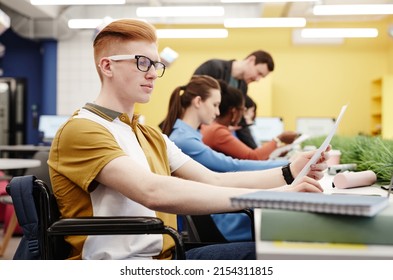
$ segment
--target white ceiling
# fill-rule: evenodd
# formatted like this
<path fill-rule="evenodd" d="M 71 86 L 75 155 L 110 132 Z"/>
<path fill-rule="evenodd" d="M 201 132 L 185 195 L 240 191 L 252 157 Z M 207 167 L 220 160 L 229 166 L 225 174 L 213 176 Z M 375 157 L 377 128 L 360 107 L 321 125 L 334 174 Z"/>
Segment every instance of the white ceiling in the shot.
<path fill-rule="evenodd" d="M 194 5 L 223 5 L 225 8 L 225 16 L 220 18 L 198 18 L 194 17 L 184 18 L 153 18 L 147 19 L 152 23 L 161 24 L 178 24 L 182 23 L 189 24 L 218 24 L 222 23 L 224 18 L 241 17 L 305 17 L 308 22 L 325 21 L 361 21 L 380 20 L 385 16 L 319 16 L 319 17 L 312 15 L 311 11 L 313 3 L 307 2 L 303 2 L 261 3 L 236 4 L 230 3 L 222 3 L 218 0 L 127 0 L 127 5 L 99 6 L 34 6 L 30 4 L 30 0 L 0 0 L 0 8 L 4 10 L 11 18 L 11 24 L 14 30 L 26 36 L 35 38 L 44 36 L 49 30 L 44 30 L 49 28 L 54 38 L 69 32 L 66 22 L 72 18 L 103 18 L 107 16 L 114 18 L 136 17 L 136 8 L 143 6 L 170 6 L 177 5 L 181 6 Z M 393 4 L 393 0 L 320 0 L 319 3 L 324 4 L 377 4 L 388 3 Z"/>

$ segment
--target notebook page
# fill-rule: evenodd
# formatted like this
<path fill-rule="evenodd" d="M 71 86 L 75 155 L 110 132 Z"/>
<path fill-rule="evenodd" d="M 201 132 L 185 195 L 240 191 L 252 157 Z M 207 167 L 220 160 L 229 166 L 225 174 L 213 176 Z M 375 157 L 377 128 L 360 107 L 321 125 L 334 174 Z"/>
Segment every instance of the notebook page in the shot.
<path fill-rule="evenodd" d="M 311 165 L 317 162 L 321 155 L 323 151 L 325 151 L 329 144 L 336 131 L 339 124 L 346 110 L 348 105 L 344 105 L 341 109 L 340 113 L 332 129 L 321 145 L 312 157 L 297 176 L 291 185 L 296 185 L 302 177 L 303 177 L 308 174 Z"/>

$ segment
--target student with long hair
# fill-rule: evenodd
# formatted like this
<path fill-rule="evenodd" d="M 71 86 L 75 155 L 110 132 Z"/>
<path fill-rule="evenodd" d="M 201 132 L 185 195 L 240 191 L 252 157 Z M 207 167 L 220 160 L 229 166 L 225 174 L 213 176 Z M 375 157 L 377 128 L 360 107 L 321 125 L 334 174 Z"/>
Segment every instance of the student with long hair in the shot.
<path fill-rule="evenodd" d="M 163 123 L 162 130 L 183 152 L 206 167 L 214 171 L 221 172 L 252 170 L 259 170 L 271 168 L 288 164 L 288 161 L 278 160 L 274 161 L 240 160 L 227 156 L 210 148 L 202 142 L 202 137 L 199 131 L 199 127 L 210 124 L 214 121 L 219 114 L 220 104 L 232 104 L 231 106 L 235 108 L 244 108 L 244 97 L 236 88 L 234 94 L 229 94 L 224 95 L 220 93 L 221 88 L 220 83 L 215 79 L 206 75 L 194 75 L 186 85 L 175 88 L 170 98 L 167 115 Z M 251 239 L 250 224 L 249 218 L 244 214 L 219 214 L 212 217 L 218 228 L 225 238 L 229 241 L 242 241 Z M 238 122 L 243 114 L 243 110 L 233 110 L 233 117 Z"/>
<path fill-rule="evenodd" d="M 272 168 L 282 166 L 288 163 L 286 160 L 279 160 L 275 161 L 271 160 L 266 161 L 246 160 L 238 160 L 215 151 L 202 142 L 202 136 L 199 131 L 200 125 L 207 125 L 212 123 L 220 113 L 219 108 L 221 101 L 220 85 L 217 80 L 206 75 L 194 75 L 187 85 L 176 87 L 170 98 L 167 115 L 163 123 L 162 131 L 185 153 L 211 170 L 221 172 L 249 170 L 259 170 Z M 244 102 L 241 96 L 239 101 Z M 239 112 L 238 117 L 243 115 Z"/>

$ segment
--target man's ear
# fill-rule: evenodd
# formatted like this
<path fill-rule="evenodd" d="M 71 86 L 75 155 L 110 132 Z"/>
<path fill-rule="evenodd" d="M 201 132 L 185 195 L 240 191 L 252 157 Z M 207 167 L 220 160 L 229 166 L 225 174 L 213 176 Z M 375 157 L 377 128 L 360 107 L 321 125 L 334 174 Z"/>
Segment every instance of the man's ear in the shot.
<path fill-rule="evenodd" d="M 253 64 L 251 65 L 255 65 L 256 57 L 253 55 L 250 56 L 246 59 L 248 63 Z"/>
<path fill-rule="evenodd" d="M 100 59 L 98 66 L 100 69 L 103 75 L 107 76 L 111 76 L 113 75 L 111 66 L 111 62 L 107 57 L 106 59 L 105 57 Z"/>

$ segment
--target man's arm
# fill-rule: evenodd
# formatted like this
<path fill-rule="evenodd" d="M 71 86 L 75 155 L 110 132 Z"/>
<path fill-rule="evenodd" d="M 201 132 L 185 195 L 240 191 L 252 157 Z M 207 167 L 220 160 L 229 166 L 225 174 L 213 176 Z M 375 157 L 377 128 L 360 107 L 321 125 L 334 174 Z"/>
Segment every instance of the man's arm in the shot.
<path fill-rule="evenodd" d="M 234 210 L 230 204 L 230 197 L 252 192 L 257 188 L 277 187 L 285 184 L 280 168 L 261 171 L 253 171 L 240 173 L 216 173 L 211 171 L 194 161 L 190 160 L 174 172 L 175 177 L 154 174 L 142 167 L 136 162 L 126 156 L 122 156 L 110 161 L 101 171 L 95 180 L 114 189 L 133 200 L 153 210 L 179 214 L 207 214 Z M 297 186 L 287 186 L 286 191 L 299 191 L 318 192 L 322 190 L 318 182 L 310 177 L 304 177 Z M 300 171 L 301 167 L 310 155 L 310 154 L 294 163 L 292 169 L 294 177 Z M 310 173 L 314 172 L 316 177 L 320 176 L 318 169 L 326 167 L 326 163 L 313 167 Z"/>
<path fill-rule="evenodd" d="M 217 212 L 233 211 L 233 209 L 230 204 L 229 197 L 251 192 L 251 189 L 230 188 L 214 186 L 199 182 L 182 179 L 177 177 L 154 174 L 144 168 L 127 156 L 123 156 L 115 159 L 108 163 L 101 171 L 96 178 L 98 182 L 114 189 L 129 198 L 139 203 L 152 210 L 178 214 L 207 214 Z M 182 167 L 183 171 L 187 169 L 186 175 L 192 173 L 191 168 L 198 168 L 193 172 L 200 172 L 202 167 L 194 161 L 190 161 Z M 209 172 L 208 176 L 214 175 Z"/>

